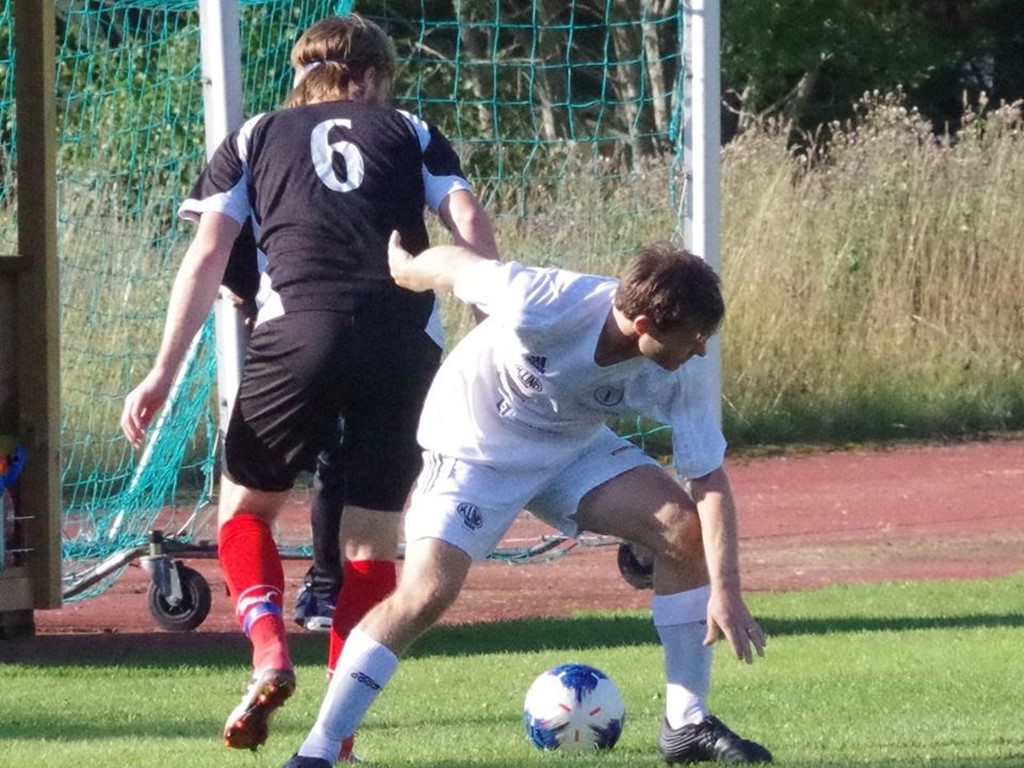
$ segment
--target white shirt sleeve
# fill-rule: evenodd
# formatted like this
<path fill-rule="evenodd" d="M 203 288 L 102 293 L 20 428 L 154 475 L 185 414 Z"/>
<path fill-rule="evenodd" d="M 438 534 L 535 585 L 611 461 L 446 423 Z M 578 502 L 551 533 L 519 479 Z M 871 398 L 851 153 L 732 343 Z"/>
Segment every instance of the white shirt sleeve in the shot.
<path fill-rule="evenodd" d="M 472 187 L 463 176 L 458 156 L 451 147 L 446 138 L 419 117 L 404 110 L 399 110 L 417 136 L 422 152 L 431 159 L 425 160 L 422 169 L 426 204 L 432 212 L 437 213 L 441 204 L 447 196 L 458 190 L 466 190 L 472 192 Z M 432 155 L 432 143 L 438 144 Z"/>
<path fill-rule="evenodd" d="M 477 306 L 489 316 L 493 316 L 506 313 L 513 307 L 522 305 L 524 295 L 533 271 L 516 262 L 502 262 L 487 260 L 476 264 L 460 273 L 453 287 L 453 292 L 460 300 Z"/>
<path fill-rule="evenodd" d="M 241 224 L 252 214 L 248 193 L 248 172 L 249 142 L 255 128 L 266 113 L 261 113 L 246 120 L 238 130 L 226 137 L 210 159 L 199 180 L 188 197 L 180 205 L 177 213 L 180 218 L 197 222 L 202 214 L 208 212 L 218 212 L 229 216 Z M 229 188 L 221 182 L 229 178 L 233 183 Z"/>
<path fill-rule="evenodd" d="M 676 372 L 677 384 L 672 398 L 659 418 L 673 427 L 673 464 L 681 480 L 701 477 L 720 467 L 724 462 L 727 444 L 721 429 L 718 402 L 718 394 L 711 385 L 713 378 L 709 375 L 707 358 L 692 358 Z"/>
<path fill-rule="evenodd" d="M 565 333 L 572 316 L 586 297 L 610 280 L 591 276 L 584 276 L 568 270 L 552 268 L 528 267 L 513 261 L 506 262 L 484 261 L 462 272 L 452 290 L 459 299 L 477 306 L 490 317 L 499 318 L 503 324 L 516 328 L 520 332 Z"/>
<path fill-rule="evenodd" d="M 181 203 L 177 213 L 180 218 L 197 222 L 203 213 L 212 212 L 217 212 L 225 214 L 241 224 L 252 214 L 247 194 L 247 179 L 242 179 L 233 187 L 226 191 L 208 196 L 202 199 L 188 198 Z"/>

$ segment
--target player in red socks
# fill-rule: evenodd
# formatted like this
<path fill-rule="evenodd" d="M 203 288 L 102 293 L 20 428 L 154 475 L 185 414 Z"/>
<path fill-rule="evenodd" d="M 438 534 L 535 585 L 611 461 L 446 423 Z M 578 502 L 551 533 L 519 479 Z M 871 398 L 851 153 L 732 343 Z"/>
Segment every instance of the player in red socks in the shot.
<path fill-rule="evenodd" d="M 225 727 L 224 738 L 228 746 L 253 749 L 264 743 L 267 737 L 270 716 L 294 692 L 295 682 L 282 613 L 284 581 L 282 564 L 269 527 L 263 519 L 254 515 L 238 514 L 223 522 L 218 534 L 218 555 L 239 622 L 252 644 L 253 677 L 241 702 L 230 715 Z"/>
<path fill-rule="evenodd" d="M 433 125 L 389 105 L 396 63 L 393 43 L 377 25 L 354 14 L 322 20 L 308 29 L 291 50 L 295 84 L 284 108 L 253 116 L 223 141 L 178 212 L 199 224 L 172 286 L 162 341 L 153 368 L 126 398 L 120 425 L 130 443 L 141 448 L 147 429 L 164 403 L 193 338 L 207 320 L 237 237 L 250 222 L 257 248 L 265 259 L 256 318 L 224 440 L 219 515 L 219 558 L 241 626 L 252 643 L 253 682 L 225 725 L 224 740 L 228 747 L 254 749 L 265 741 L 271 716 L 293 693 L 295 685 L 282 612 L 283 572 L 271 529 L 300 472 L 312 470 L 318 453 L 340 441 L 345 488 L 342 540 L 352 573 L 339 600 L 353 604 L 341 610 L 333 641 L 339 649 L 352 624 L 393 588 L 400 512 L 422 459 L 414 434 L 425 395 L 440 362 L 443 340 L 437 297 L 396 287 L 389 274 L 386 245 L 394 229 L 415 253 L 429 246 L 424 207 L 440 215 L 454 242 L 497 257 L 491 223 L 462 172 L 460 161 L 446 138 Z"/>

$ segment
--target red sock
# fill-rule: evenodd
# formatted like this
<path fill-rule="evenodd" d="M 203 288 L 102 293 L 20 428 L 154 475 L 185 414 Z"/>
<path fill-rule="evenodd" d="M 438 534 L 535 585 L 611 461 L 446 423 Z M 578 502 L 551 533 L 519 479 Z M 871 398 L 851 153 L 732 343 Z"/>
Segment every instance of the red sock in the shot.
<path fill-rule="evenodd" d="M 354 736 L 355 735 L 343 738 L 341 749 L 339 753 L 339 761 L 348 761 L 352 762 L 354 743 Z M 353 762 L 364 762 L 361 760 L 357 760 Z"/>
<path fill-rule="evenodd" d="M 395 589 L 397 582 L 397 569 L 393 560 L 364 560 L 362 561 L 345 561 L 341 592 L 338 597 L 330 634 L 328 658 L 328 674 L 332 674 L 343 648 L 345 640 L 350 632 L 372 608 L 385 599 Z"/>
<path fill-rule="evenodd" d="M 259 671 L 270 668 L 291 669 L 283 612 L 284 573 L 280 556 L 269 527 L 265 521 L 255 515 L 241 514 L 231 518 L 221 526 L 218 535 L 218 557 L 235 609 L 236 617 L 253 646 L 252 662 L 254 670 Z"/>

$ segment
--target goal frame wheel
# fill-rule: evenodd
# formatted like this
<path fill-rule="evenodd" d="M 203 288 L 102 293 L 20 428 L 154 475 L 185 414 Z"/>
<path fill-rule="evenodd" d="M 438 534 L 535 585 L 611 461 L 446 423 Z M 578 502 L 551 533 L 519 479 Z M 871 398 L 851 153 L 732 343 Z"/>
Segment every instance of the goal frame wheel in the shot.
<path fill-rule="evenodd" d="M 212 596 L 209 584 L 201 573 L 175 560 L 171 565 L 171 594 L 166 596 L 155 582 L 150 584 L 147 595 L 148 608 L 155 622 L 163 629 L 169 631 L 190 631 L 199 627 L 208 616 L 212 605 Z M 180 590 L 173 589 L 176 580 Z M 173 595 L 177 591 L 180 597 Z"/>

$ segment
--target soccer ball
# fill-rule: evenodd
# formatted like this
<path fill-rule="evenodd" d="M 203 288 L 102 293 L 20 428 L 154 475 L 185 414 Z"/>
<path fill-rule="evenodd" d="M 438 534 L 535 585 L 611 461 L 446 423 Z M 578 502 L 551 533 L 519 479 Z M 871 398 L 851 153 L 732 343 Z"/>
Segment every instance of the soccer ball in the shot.
<path fill-rule="evenodd" d="M 549 669 L 536 678 L 526 694 L 523 717 L 527 732 L 534 745 L 539 749 L 566 752 L 585 752 L 612 748 L 620 737 L 625 720 L 625 706 L 621 693 L 615 683 L 603 672 L 591 666 L 577 663 L 568 663 Z"/>

